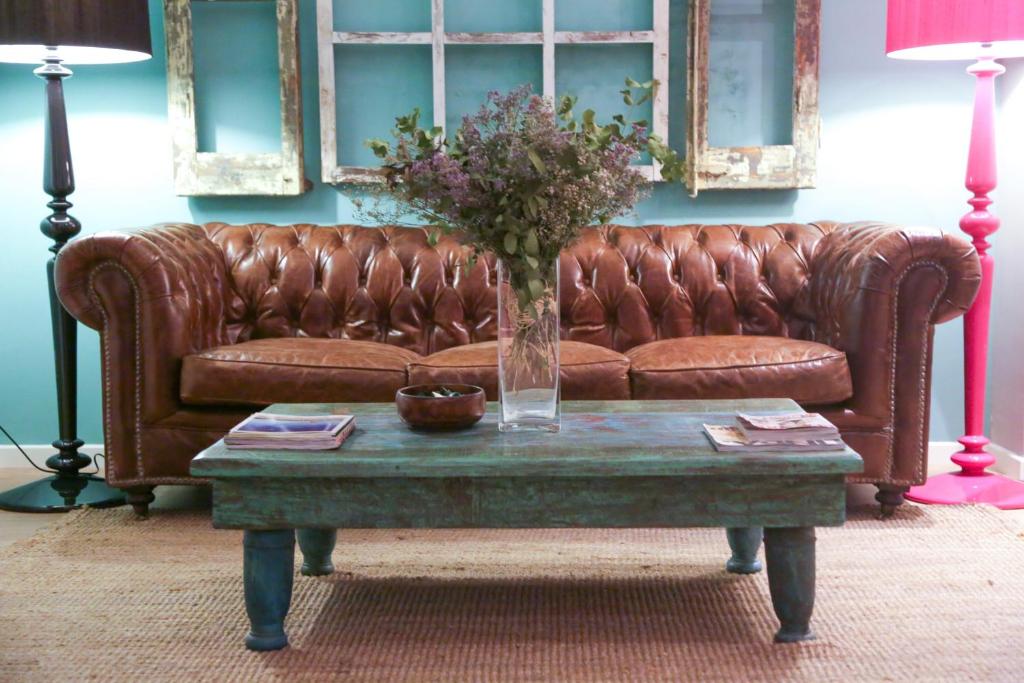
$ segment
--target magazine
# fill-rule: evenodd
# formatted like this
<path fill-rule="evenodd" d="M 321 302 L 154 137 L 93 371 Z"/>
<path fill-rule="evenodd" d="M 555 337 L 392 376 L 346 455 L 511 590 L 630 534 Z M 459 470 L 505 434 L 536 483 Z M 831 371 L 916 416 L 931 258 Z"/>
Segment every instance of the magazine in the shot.
<path fill-rule="evenodd" d="M 738 427 L 749 441 L 764 442 L 819 441 L 840 439 L 840 434 L 837 428 L 820 414 L 800 412 L 776 415 L 753 415 L 741 413 L 737 414 Z"/>
<path fill-rule="evenodd" d="M 840 438 L 811 440 L 797 439 L 790 441 L 754 441 L 749 439 L 739 427 L 727 425 L 714 425 L 704 424 L 702 428 L 717 452 L 815 452 L 839 450 L 845 449 L 845 443 Z"/>
<path fill-rule="evenodd" d="M 330 450 L 338 447 L 354 430 L 355 422 L 354 415 L 329 415 L 303 416 L 266 413 L 254 413 L 234 427 L 224 438 L 225 445 L 230 448 L 295 450 Z"/>

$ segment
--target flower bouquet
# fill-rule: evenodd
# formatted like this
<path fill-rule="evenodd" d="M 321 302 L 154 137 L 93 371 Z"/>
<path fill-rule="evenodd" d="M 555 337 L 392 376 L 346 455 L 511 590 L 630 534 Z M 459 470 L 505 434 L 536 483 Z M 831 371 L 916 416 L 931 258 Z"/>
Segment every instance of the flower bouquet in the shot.
<path fill-rule="evenodd" d="M 556 432 L 559 426 L 559 335 L 558 258 L 561 251 L 573 243 L 583 226 L 605 222 L 634 208 L 650 184 L 631 163 L 644 151 L 659 163 L 664 180 L 681 181 L 684 168 L 676 153 L 648 129 L 647 123 L 616 114 L 608 124 L 598 124 L 593 109 L 576 116 L 576 97 L 563 96 L 556 106 L 524 86 L 505 94 L 492 92 L 476 114 L 464 117 L 458 130 L 447 138 L 440 128 L 420 128 L 420 110 L 397 118 L 393 142 L 375 138 L 366 143 L 382 161 L 383 182 L 378 191 L 393 202 L 376 201 L 371 207 L 356 202 L 363 214 L 381 223 L 402 224 L 402 218 L 411 214 L 444 230 L 459 233 L 472 251 L 469 266 L 484 251 L 498 256 L 498 352 L 501 407 L 500 430 L 542 429 Z M 652 97 L 657 82 L 639 83 L 629 78 L 622 93 L 625 105 L 638 106 Z"/>

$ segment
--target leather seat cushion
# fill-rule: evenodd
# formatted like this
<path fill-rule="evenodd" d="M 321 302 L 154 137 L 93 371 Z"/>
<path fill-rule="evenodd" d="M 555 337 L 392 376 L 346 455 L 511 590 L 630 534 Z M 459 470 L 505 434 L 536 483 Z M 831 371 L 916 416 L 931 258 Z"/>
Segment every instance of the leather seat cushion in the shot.
<path fill-rule="evenodd" d="M 408 349 L 376 342 L 321 338 L 289 338 L 262 339 L 213 348 L 184 358 L 180 393 L 183 403 L 195 405 L 246 405 L 263 406 L 278 402 L 393 402 L 397 390 L 406 384 L 406 365 L 421 356 Z"/>
<path fill-rule="evenodd" d="M 585 343 L 561 340 L 560 345 L 560 369 L 561 397 L 566 400 L 617 400 L 630 398 L 629 381 L 629 361 L 624 355 L 603 347 Z M 437 383 L 461 383 L 482 386 L 489 400 L 498 400 L 497 342 L 492 341 L 453 347 L 411 362 L 408 369 L 410 384 Z"/>
<path fill-rule="evenodd" d="M 851 377 L 845 354 L 825 344 L 780 337 L 724 335 L 673 338 L 644 344 L 625 352 L 630 361 L 633 399 L 702 399 L 755 398 L 791 398 L 803 404 L 829 404 L 841 402 L 851 397 L 853 392 Z"/>

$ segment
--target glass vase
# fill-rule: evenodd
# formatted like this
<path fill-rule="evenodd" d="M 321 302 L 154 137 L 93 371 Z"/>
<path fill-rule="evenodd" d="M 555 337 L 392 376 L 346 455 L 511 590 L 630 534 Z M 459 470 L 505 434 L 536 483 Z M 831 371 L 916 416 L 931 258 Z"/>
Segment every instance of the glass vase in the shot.
<path fill-rule="evenodd" d="M 550 263 L 543 263 L 537 269 L 527 269 L 520 263 L 498 259 L 498 358 L 500 407 L 499 430 L 503 432 L 534 430 L 557 432 L 560 428 L 559 334 L 560 330 L 559 301 L 559 268 L 557 259 Z"/>

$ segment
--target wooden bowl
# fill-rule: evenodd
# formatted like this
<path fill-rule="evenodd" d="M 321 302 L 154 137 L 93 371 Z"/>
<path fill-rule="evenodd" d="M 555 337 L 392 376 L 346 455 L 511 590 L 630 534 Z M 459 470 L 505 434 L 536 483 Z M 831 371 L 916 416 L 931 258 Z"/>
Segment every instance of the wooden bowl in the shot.
<path fill-rule="evenodd" d="M 466 429 L 478 422 L 486 412 L 486 397 L 483 389 L 479 386 L 455 384 L 423 384 L 401 388 L 396 394 L 396 405 L 399 416 L 406 424 L 415 429 L 435 431 Z M 442 388 L 458 392 L 460 396 L 440 397 L 424 395 Z"/>

